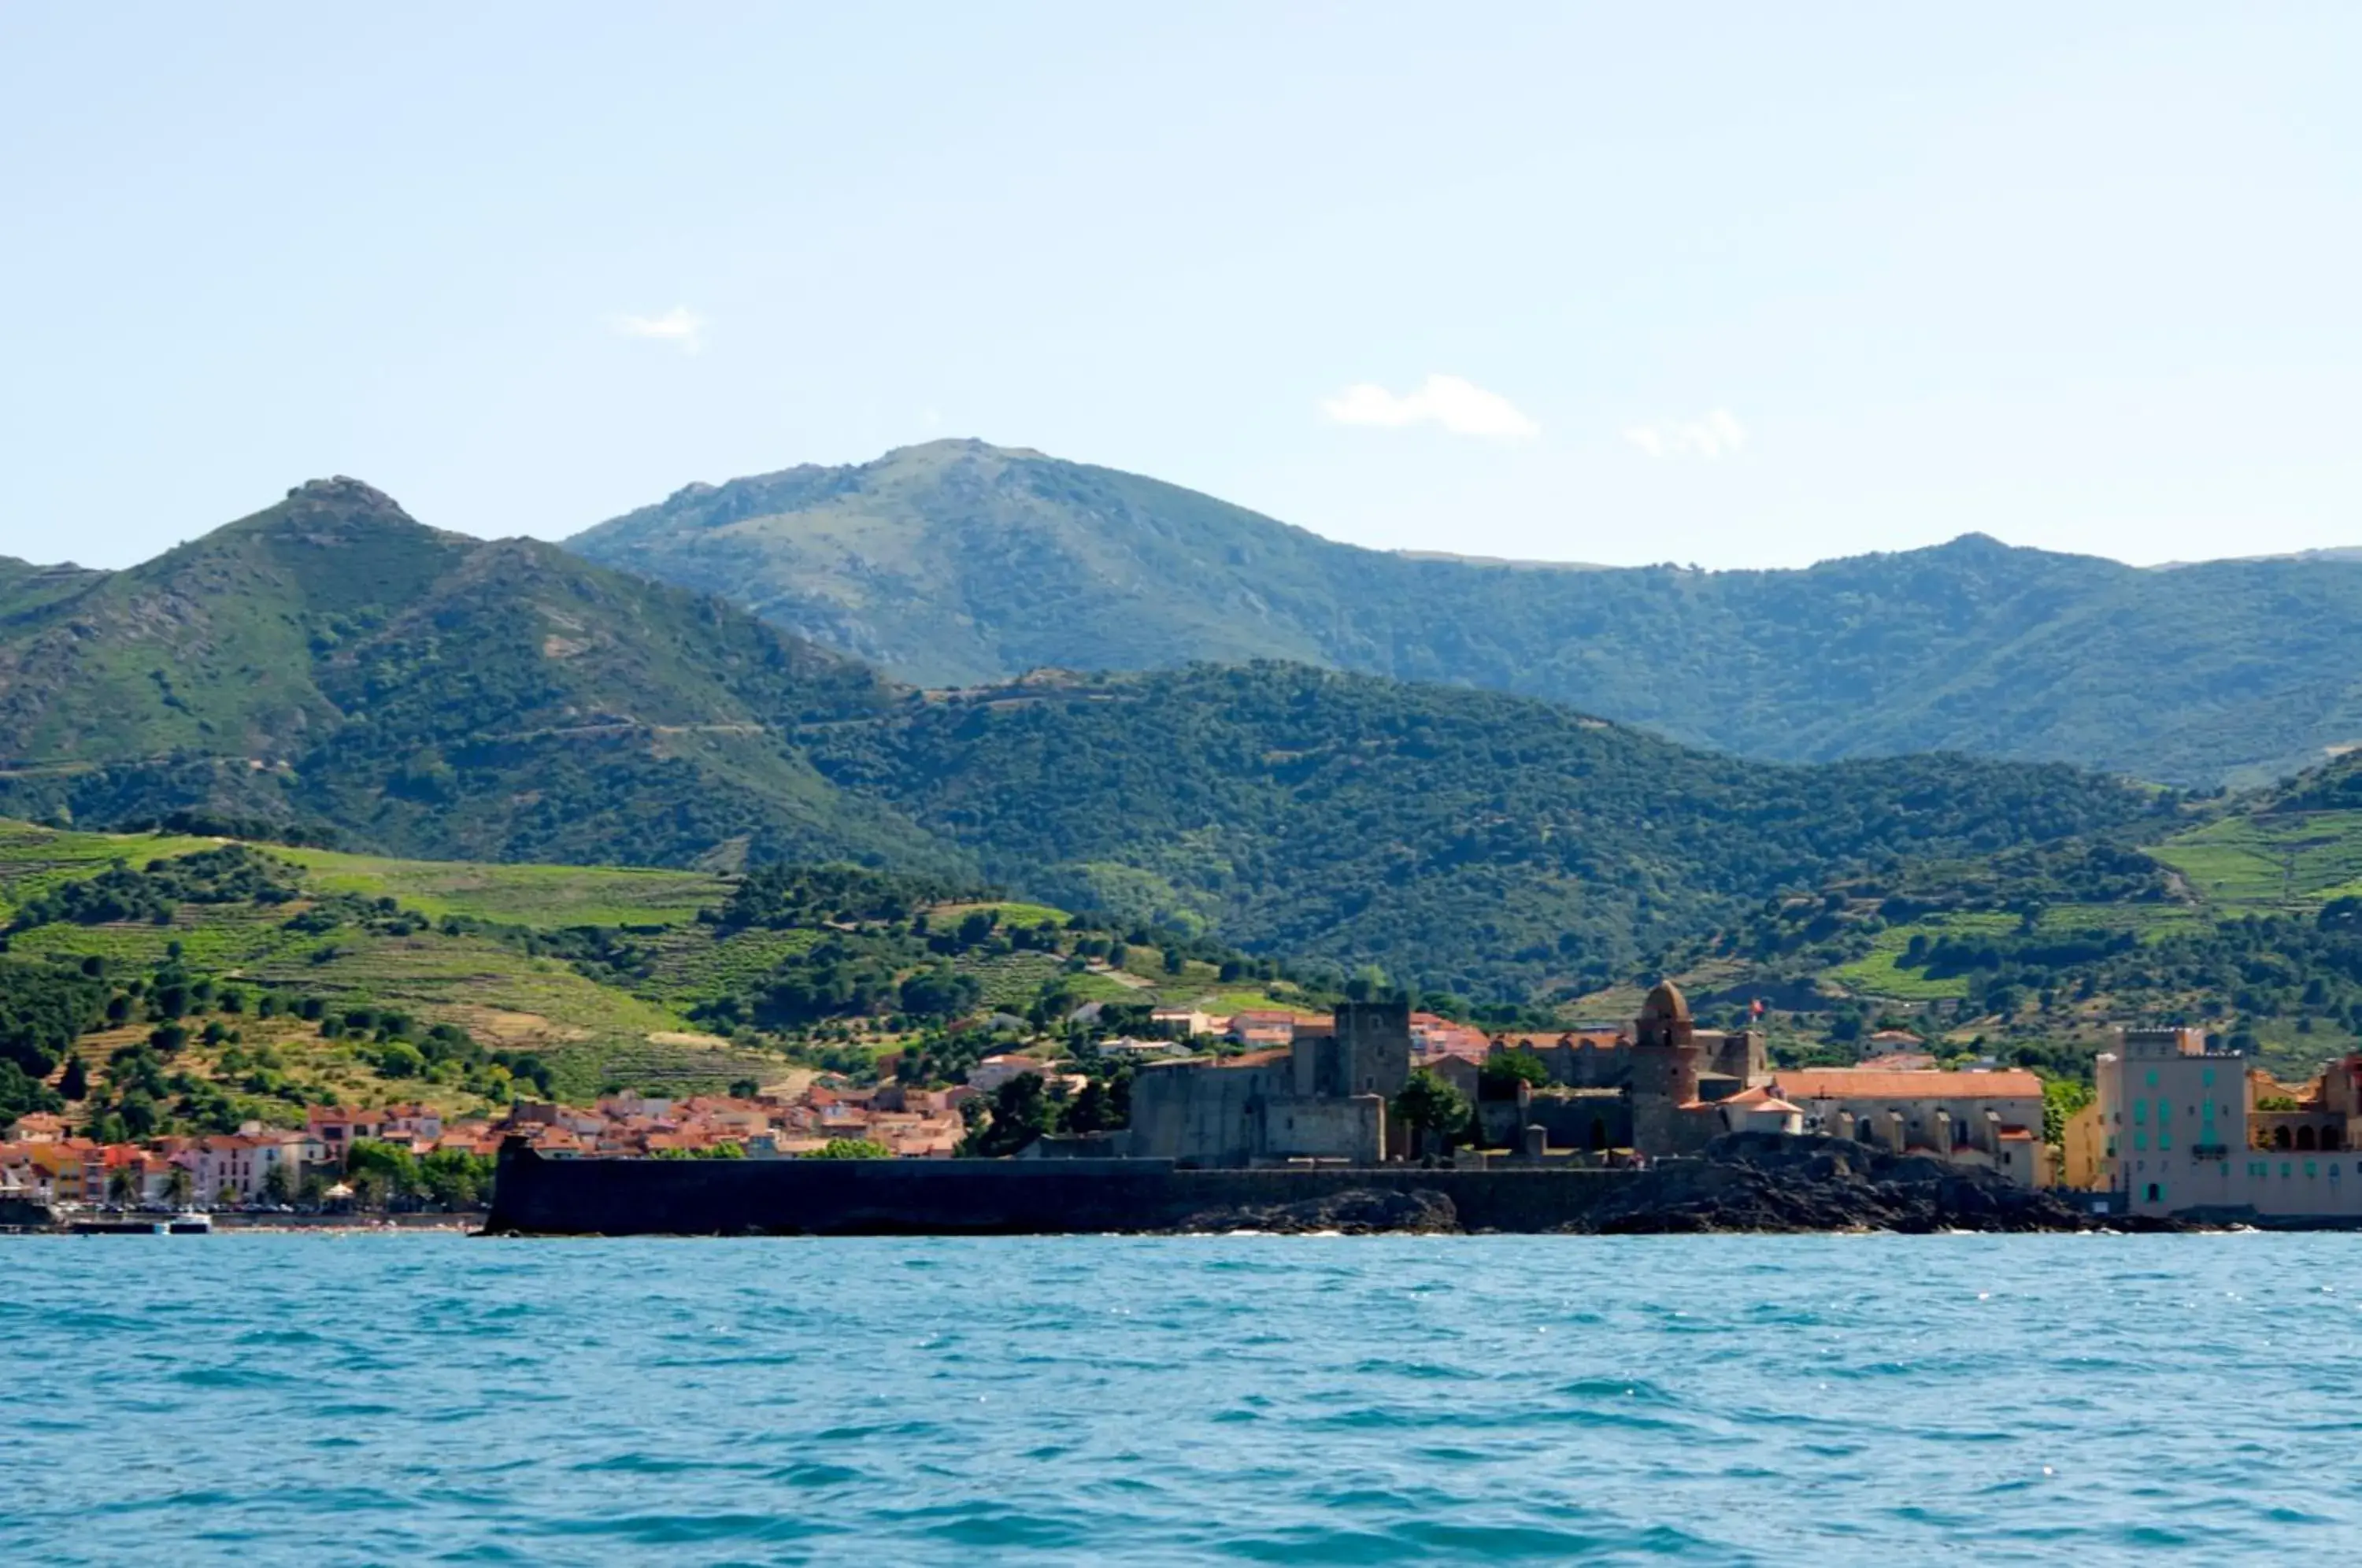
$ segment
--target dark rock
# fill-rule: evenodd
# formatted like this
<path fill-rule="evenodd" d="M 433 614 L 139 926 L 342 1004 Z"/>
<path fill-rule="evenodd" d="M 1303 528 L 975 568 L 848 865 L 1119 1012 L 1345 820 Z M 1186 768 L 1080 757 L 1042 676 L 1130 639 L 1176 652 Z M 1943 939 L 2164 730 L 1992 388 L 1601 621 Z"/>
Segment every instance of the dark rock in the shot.
<path fill-rule="evenodd" d="M 1855 1143 L 1768 1133 L 1732 1133 L 1714 1141 L 1699 1158 L 1663 1162 L 1618 1191 L 1570 1230 L 1604 1233 L 1679 1233 L 1738 1231 L 1792 1232 L 1869 1229 L 1923 1233 L 1944 1230 L 2009 1231 L 2091 1230 L 2102 1222 L 2053 1194 L 2020 1187 L 1997 1173 L 1923 1155 L 1902 1155 Z"/>
<path fill-rule="evenodd" d="M 1461 1229 L 1456 1208 L 1446 1195 L 1428 1189 L 1407 1192 L 1356 1188 L 1324 1198 L 1281 1205 L 1222 1209 L 1194 1215 L 1175 1229 L 1181 1233 L 1202 1233 L 1245 1230 L 1293 1234 L 1336 1231 L 1349 1234 L 1456 1232 Z"/>

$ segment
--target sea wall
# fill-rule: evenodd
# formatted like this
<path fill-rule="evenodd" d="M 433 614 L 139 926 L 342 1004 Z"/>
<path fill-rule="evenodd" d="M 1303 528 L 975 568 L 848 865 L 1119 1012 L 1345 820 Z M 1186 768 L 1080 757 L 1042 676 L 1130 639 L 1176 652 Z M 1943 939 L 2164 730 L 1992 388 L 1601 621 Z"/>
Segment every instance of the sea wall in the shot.
<path fill-rule="evenodd" d="M 1352 1191 L 1439 1194 L 1449 1199 L 1464 1229 L 1536 1232 L 1578 1222 L 1631 1180 L 1634 1173 L 1578 1169 L 1429 1170 L 1408 1167 L 1184 1171 L 1163 1160 L 546 1160 L 520 1143 L 502 1150 L 487 1231 L 526 1234 L 1043 1234 L 1169 1230 L 1206 1214 L 1312 1202 Z"/>

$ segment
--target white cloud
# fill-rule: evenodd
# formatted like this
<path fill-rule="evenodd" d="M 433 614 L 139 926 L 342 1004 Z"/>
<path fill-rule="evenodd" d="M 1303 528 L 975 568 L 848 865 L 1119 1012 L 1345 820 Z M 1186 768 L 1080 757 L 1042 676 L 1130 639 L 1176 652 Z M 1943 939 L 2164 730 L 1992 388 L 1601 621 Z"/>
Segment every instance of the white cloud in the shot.
<path fill-rule="evenodd" d="M 1655 458 L 1694 457 L 1711 461 L 1737 453 L 1748 441 L 1748 431 L 1729 411 L 1718 408 L 1695 420 L 1661 422 L 1657 424 L 1629 427 L 1621 432 L 1624 439 L 1647 456 Z"/>
<path fill-rule="evenodd" d="M 1505 398 L 1457 376 L 1433 374 L 1416 391 L 1398 396 L 1374 383 L 1354 384 L 1319 405 L 1328 417 L 1340 424 L 1397 427 L 1432 421 L 1455 434 L 1502 438 L 1528 438 L 1539 434 L 1539 425 Z"/>
<path fill-rule="evenodd" d="M 611 320 L 614 330 L 625 336 L 658 340 L 674 344 L 688 353 L 696 353 L 702 348 L 706 320 L 684 305 L 677 305 L 668 311 L 651 316 L 619 315 Z"/>

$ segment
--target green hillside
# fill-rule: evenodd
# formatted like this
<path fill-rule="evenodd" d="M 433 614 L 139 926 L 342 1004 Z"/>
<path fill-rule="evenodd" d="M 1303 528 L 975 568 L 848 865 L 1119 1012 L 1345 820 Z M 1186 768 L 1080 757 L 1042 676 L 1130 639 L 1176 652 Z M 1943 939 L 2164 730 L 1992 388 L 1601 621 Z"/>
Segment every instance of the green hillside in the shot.
<path fill-rule="evenodd" d="M 972 442 L 943 440 L 851 468 L 808 468 L 688 489 L 569 540 L 588 558 L 731 597 L 780 625 L 927 685 L 997 681 L 1039 667 L 1124 670 L 1266 657 L 1539 696 L 1713 748 L 1792 762 L 1939 750 L 2073 764 L 2193 787 L 2260 780 L 2320 762 L 2330 748 L 2362 742 L 2362 692 L 2345 673 L 2362 662 L 2362 563 L 2335 558 L 2227 561 L 2150 571 L 1967 536 L 1937 548 L 1839 560 L 1790 572 L 1551 569 L 1369 551 L 1335 543 L 1198 493 L 1135 475 Z"/>
<path fill-rule="evenodd" d="M 1250 950 L 1384 966 L 1396 979 L 1485 996 L 1516 996 L 1597 981 L 1667 943 L 1728 920 L 1773 893 L 1906 856 L 1957 856 L 2125 827 L 2172 809 L 2156 794 L 2075 770 L 1937 756 L 1799 767 L 1746 763 L 1694 751 L 1533 700 L 1259 663 L 1098 679 L 1043 679 L 947 696 L 810 737 L 815 764 L 845 789 L 867 791 L 974 854 L 990 877 L 1064 900 L 1175 922 L 1199 922 Z"/>
<path fill-rule="evenodd" d="M 432 857 L 660 863 L 853 855 L 923 861 L 937 852 L 923 834 L 830 790 L 782 737 L 791 724 L 876 712 L 896 695 L 872 673 L 697 596 L 602 569 L 531 540 L 480 542 L 422 527 L 369 486 L 340 479 L 303 485 L 283 502 L 125 572 L 88 576 L 75 591 L 0 613 L 0 804 L 17 815 L 112 823 L 189 808 L 334 827 L 369 846 Z"/>
<path fill-rule="evenodd" d="M 454 1114 L 502 1105 L 515 1093 L 587 1099 L 611 1083 L 657 1092 L 717 1092 L 744 1078 L 770 1084 L 822 1066 L 867 1071 L 885 1054 L 914 1054 L 938 1074 L 968 1065 L 1009 1032 L 949 1026 L 999 1010 L 1054 1031 L 1089 1002 L 1144 1007 L 1227 995 L 1234 1005 L 1313 1005 L 1327 999 L 1217 943 L 1142 924 L 1100 923 L 932 876 L 900 877 L 850 867 L 773 867 L 742 878 L 617 867 L 428 863 L 178 834 L 71 833 L 0 820 L 0 1119 L 61 1101 L 80 1073 L 74 1116 L 127 1115 L 134 1135 L 167 1129 L 226 1131 L 246 1119 L 297 1126 L 307 1104 L 420 1099 Z"/>
<path fill-rule="evenodd" d="M 665 925 L 706 897 L 701 873 L 832 858 L 958 881 L 987 878 L 1021 896 L 1202 933 L 1264 956 L 1321 962 L 1331 983 L 1363 966 L 1502 1000 L 1606 976 L 1647 951 L 1714 925 L 1757 898 L 1899 855 L 2003 847 L 2103 827 L 2155 809 L 2145 792 L 2063 768 L 1923 757 L 1805 768 L 1734 762 L 1532 700 L 1268 663 L 1117 679 L 1047 678 L 948 696 L 916 693 L 710 598 L 642 580 L 529 541 L 477 542 L 424 528 L 368 486 L 340 479 L 302 486 L 282 503 L 127 571 L 75 576 L 79 586 L 0 617 L 0 810 L 37 819 L 112 827 L 157 823 L 477 867 L 394 872 L 304 850 L 323 890 L 393 897 L 410 911 L 535 927 Z M 675 867 L 668 885 L 482 868 L 494 861 Z"/>
<path fill-rule="evenodd" d="M 2340 761 L 2279 790 L 2183 808 L 2180 813 L 2103 834 L 1988 856 L 1919 860 L 1772 900 L 1712 935 L 1677 944 L 1646 969 L 1676 972 L 1708 1009 L 1731 1016 L 1760 997 L 1796 1049 L 1849 1055 L 1878 1027 L 1906 1029 L 1945 1050 L 2019 1054 L 2038 1064 L 2076 1067 L 2123 1022 L 2198 1024 L 2256 1050 L 2267 1065 L 2292 1077 L 2362 1043 L 2362 810 L 2318 802 L 2345 800 L 2356 764 Z"/>

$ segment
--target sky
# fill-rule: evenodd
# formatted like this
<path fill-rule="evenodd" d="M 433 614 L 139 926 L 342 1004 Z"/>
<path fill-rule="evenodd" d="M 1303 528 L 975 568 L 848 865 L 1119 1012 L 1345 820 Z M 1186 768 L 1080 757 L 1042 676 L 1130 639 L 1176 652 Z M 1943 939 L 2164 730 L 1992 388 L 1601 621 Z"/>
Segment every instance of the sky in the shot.
<path fill-rule="evenodd" d="M 2349 4 L 1605 5 L 778 6 L 125 4 L 0 8 L 0 554 L 120 567 L 266 505 L 306 478 L 346 472 L 386 489 L 423 522 L 477 534 L 557 536 L 706 481 L 960 435 L 1156 475 L 1355 544 L 1540 559 L 1772 567 L 1937 543 L 1964 532 L 2145 563 L 2362 544 L 2362 7 Z"/>

